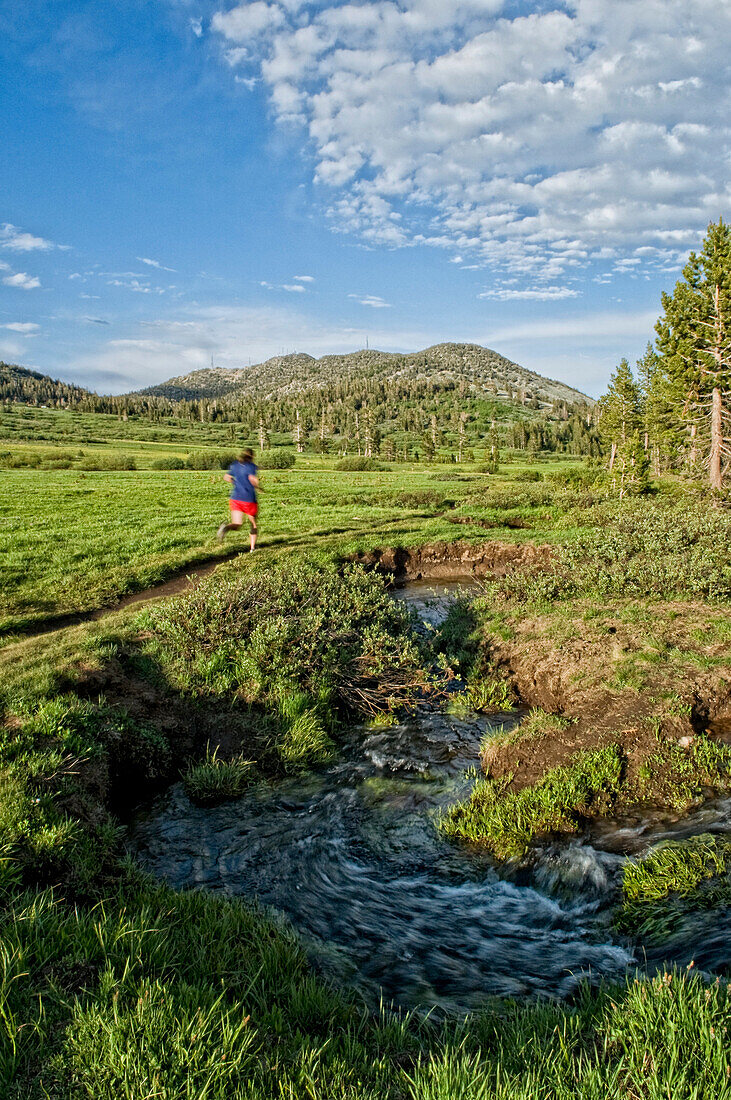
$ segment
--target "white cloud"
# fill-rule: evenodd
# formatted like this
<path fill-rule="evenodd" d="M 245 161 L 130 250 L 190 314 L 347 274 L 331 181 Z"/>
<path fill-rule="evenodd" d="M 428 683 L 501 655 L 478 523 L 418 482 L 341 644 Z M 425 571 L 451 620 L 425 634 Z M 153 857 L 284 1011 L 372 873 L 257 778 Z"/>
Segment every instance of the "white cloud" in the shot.
<path fill-rule="evenodd" d="M 107 285 L 127 289 L 136 293 L 161 295 L 166 293 L 166 288 L 158 286 L 151 286 L 150 284 L 140 282 L 139 278 L 131 277 L 122 277 L 120 278 L 112 278 L 107 280 Z"/>
<path fill-rule="evenodd" d="M 23 231 L 9 223 L 4 223 L 0 228 L 0 245 L 5 248 L 20 252 L 39 251 L 48 251 L 58 248 L 66 250 L 68 246 L 60 246 L 50 241 Z"/>
<path fill-rule="evenodd" d="M 493 299 L 501 301 L 520 300 L 552 301 L 578 297 L 581 293 L 575 289 L 565 286 L 556 286 L 549 286 L 520 289 L 512 287 L 499 287 L 486 290 L 477 296 L 481 299 Z"/>
<path fill-rule="evenodd" d="M 137 257 L 137 261 L 159 270 L 170 272 L 175 272 L 176 269 L 162 265 L 160 262 L 149 258 L 141 257 Z"/>
<path fill-rule="evenodd" d="M 224 38 L 229 63 L 246 68 L 244 79 L 263 79 L 279 120 L 299 120 L 306 129 L 316 178 L 330 195 L 325 204 L 335 227 L 375 246 L 431 245 L 471 261 L 519 275 L 526 289 L 557 286 L 571 270 L 610 258 L 633 258 L 635 248 L 674 247 L 682 252 L 696 244 L 706 224 L 728 210 L 729 85 L 726 76 L 731 37 L 731 5 L 705 0 L 571 0 L 560 10 L 542 6 L 522 16 L 505 0 L 363 0 L 359 3 L 321 0 L 317 5 L 250 3 L 213 16 L 213 28 Z M 656 256 L 646 253 L 638 266 L 643 272 L 665 270 Z"/>
<path fill-rule="evenodd" d="M 199 18 L 192 18 L 190 21 L 190 27 L 194 35 L 199 38 L 202 36 L 203 31 L 202 24 L 202 20 Z"/>
<path fill-rule="evenodd" d="M 7 286 L 26 290 L 30 290 L 41 286 L 40 280 L 36 277 L 23 272 L 19 272 L 3 278 L 3 283 Z"/>
<path fill-rule="evenodd" d="M 1 327 L 7 330 L 26 335 L 32 335 L 39 331 L 40 325 L 28 322 L 12 322 L 1 325 L 0 326 Z"/>
<path fill-rule="evenodd" d="M 276 290 L 285 291 L 291 293 L 305 293 L 305 286 L 301 284 L 303 281 L 301 278 L 299 282 L 288 284 L 272 284 L 267 281 L 261 281 L 260 285 L 265 288 L 271 290 Z M 293 277 L 296 279 L 299 277 Z"/>
<path fill-rule="evenodd" d="M 214 15 L 211 24 L 213 30 L 222 34 L 227 40 L 237 43 L 247 43 L 252 37 L 281 26 L 284 22 L 284 11 L 276 4 L 269 4 L 259 0 L 253 0 L 253 2 L 243 4 L 226 12 L 219 12 Z"/>
<path fill-rule="evenodd" d="M 355 300 L 361 305 L 377 309 L 386 308 L 391 308 L 390 304 L 380 297 L 371 295 L 367 295 L 363 296 L 355 294 L 349 294 L 348 297 Z"/>
<path fill-rule="evenodd" d="M 313 276 L 309 275 L 295 275 L 293 277 L 294 281 L 305 283 L 311 283 L 315 281 Z"/>

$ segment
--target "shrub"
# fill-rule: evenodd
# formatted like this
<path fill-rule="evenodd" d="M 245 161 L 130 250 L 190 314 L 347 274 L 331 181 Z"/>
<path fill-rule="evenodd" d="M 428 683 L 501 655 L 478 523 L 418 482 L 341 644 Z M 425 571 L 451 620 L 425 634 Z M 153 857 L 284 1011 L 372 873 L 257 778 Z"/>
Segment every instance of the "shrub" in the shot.
<path fill-rule="evenodd" d="M 340 571 L 333 562 L 309 559 L 296 559 L 278 563 L 252 564 L 238 575 L 211 578 L 192 591 L 149 611 L 149 626 L 163 662 L 187 689 L 202 694 L 235 695 L 251 703 L 263 703 L 284 720 L 285 730 L 308 710 L 327 725 L 337 711 L 371 714 L 411 700 L 425 681 L 419 650 L 413 635 L 408 610 L 391 599 L 379 577 L 352 566 Z M 325 747 L 325 728 L 317 733 L 309 720 L 298 723 L 290 737 L 301 743 L 308 738 L 318 753 Z"/>
<path fill-rule="evenodd" d="M 90 471 L 133 471 L 137 469 L 135 458 L 133 456 L 118 454 L 98 454 L 85 456 L 79 463 L 78 469 Z"/>
<path fill-rule="evenodd" d="M 541 472 L 534 470 L 518 470 L 513 476 L 513 481 L 531 483 L 542 481 L 544 476 Z"/>
<path fill-rule="evenodd" d="M 388 468 L 372 457 L 354 456 L 346 456 L 337 463 L 335 469 L 343 471 L 357 472 L 360 471 L 373 471 L 384 470 Z"/>
<path fill-rule="evenodd" d="M 186 469 L 199 470 L 212 470 L 221 468 L 217 458 L 213 453 L 193 452 L 186 456 L 185 465 Z"/>
<path fill-rule="evenodd" d="M 278 448 L 273 450 L 268 450 L 261 453 L 257 465 L 264 470 L 272 470 L 289 469 L 295 466 L 295 455 L 293 451 Z"/>
<path fill-rule="evenodd" d="M 558 486 L 569 488 L 591 488 L 606 485 L 608 480 L 605 471 L 594 469 L 583 465 L 575 467 L 570 467 L 552 471 L 545 475 L 546 480 Z"/>
<path fill-rule="evenodd" d="M 178 456 L 167 456 L 156 460 L 152 464 L 152 469 L 157 470 L 181 470 L 186 468 L 186 462 Z"/>

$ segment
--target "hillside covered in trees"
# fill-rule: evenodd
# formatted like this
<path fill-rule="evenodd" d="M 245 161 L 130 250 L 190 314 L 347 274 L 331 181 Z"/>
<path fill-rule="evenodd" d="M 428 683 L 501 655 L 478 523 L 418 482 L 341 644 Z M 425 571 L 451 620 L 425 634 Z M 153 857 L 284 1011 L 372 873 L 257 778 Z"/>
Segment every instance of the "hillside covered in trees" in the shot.
<path fill-rule="evenodd" d="M 0 399 L 5 403 L 19 403 L 39 406 L 60 407 L 73 407 L 92 396 L 89 391 L 73 384 L 55 380 L 39 372 L 0 361 Z"/>
<path fill-rule="evenodd" d="M 560 401 L 572 403 L 590 401 L 583 393 L 560 382 L 548 379 L 515 363 L 492 350 L 473 344 L 444 343 L 407 355 L 370 350 L 363 350 L 343 355 L 330 355 L 317 359 L 302 353 L 273 357 L 263 363 L 239 369 L 210 368 L 193 372 L 140 391 L 143 395 L 160 396 L 175 400 L 197 400 L 250 397 L 268 399 L 336 386 L 343 382 L 465 382 L 507 399 L 521 398 L 547 405 Z"/>
<path fill-rule="evenodd" d="M 143 392 L 117 396 L 99 395 L 34 375 L 17 367 L 5 368 L 8 380 L 0 394 L 6 402 L 75 409 L 80 412 L 113 414 L 123 419 L 140 418 L 159 425 L 191 422 L 230 425 L 231 440 L 245 438 L 264 450 L 273 443 L 293 442 L 298 450 L 335 451 L 389 459 L 416 457 L 427 459 L 478 456 L 495 463 L 500 448 L 598 455 L 592 400 L 571 387 L 531 372 L 489 350 L 472 345 L 447 344 L 405 357 L 372 351 L 318 359 L 300 355 L 280 357 L 241 371 L 211 370 L 192 374 Z"/>

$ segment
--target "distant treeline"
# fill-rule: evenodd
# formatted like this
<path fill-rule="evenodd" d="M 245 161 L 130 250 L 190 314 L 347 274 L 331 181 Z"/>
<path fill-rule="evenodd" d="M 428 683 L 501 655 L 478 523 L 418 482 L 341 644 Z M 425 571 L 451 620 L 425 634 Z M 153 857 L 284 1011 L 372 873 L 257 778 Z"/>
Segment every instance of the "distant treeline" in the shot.
<path fill-rule="evenodd" d="M 289 435 L 299 450 L 382 455 L 387 458 L 422 457 L 428 460 L 453 451 L 458 459 L 476 456 L 497 462 L 498 450 L 506 447 L 533 452 L 546 451 L 597 456 L 600 447 L 590 405 L 558 401 L 548 411 L 531 391 L 510 392 L 503 396 L 466 380 L 410 378 L 347 378 L 335 384 L 262 400 L 234 395 L 212 400 L 177 400 L 151 395 L 99 395 L 21 368 L 0 364 L 0 399 L 8 403 L 71 409 L 77 412 L 111 414 L 123 420 L 135 418 L 159 425 L 189 423 L 231 425 L 231 437 L 247 437 L 266 450 L 271 435 Z"/>

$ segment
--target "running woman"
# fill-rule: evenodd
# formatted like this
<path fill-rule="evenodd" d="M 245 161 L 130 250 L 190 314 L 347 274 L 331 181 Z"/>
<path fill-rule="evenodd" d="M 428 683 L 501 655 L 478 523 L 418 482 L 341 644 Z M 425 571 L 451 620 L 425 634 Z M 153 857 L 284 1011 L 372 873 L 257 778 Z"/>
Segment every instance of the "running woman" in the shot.
<path fill-rule="evenodd" d="M 217 541 L 222 541 L 228 531 L 241 529 L 245 514 L 250 520 L 250 549 L 253 553 L 256 546 L 257 528 L 256 518 L 258 511 L 256 491 L 260 486 L 252 450 L 248 449 L 243 451 L 224 476 L 224 480 L 231 485 L 229 504 L 231 512 L 231 522 L 220 526 L 217 532 Z"/>

